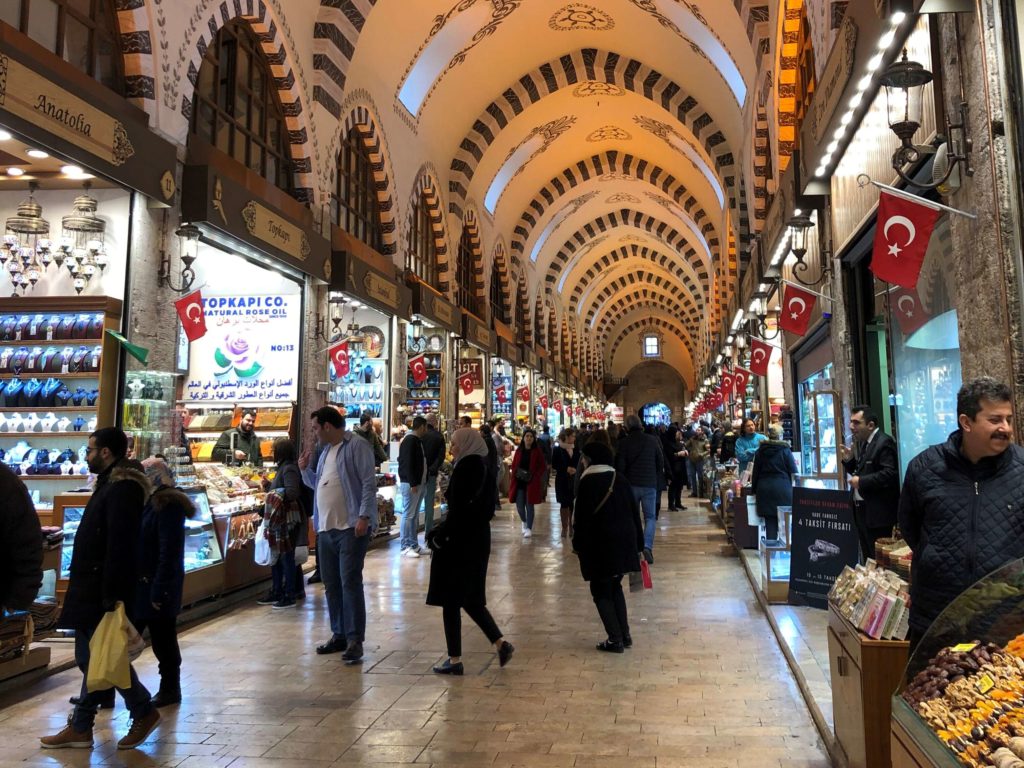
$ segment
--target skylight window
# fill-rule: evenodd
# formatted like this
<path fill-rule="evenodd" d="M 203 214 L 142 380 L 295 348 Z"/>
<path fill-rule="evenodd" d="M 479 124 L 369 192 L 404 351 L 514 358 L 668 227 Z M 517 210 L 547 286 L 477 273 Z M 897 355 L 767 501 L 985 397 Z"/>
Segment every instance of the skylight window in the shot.
<path fill-rule="evenodd" d="M 661 341 L 657 335 L 650 334 L 643 337 L 643 356 L 649 358 L 656 358 L 661 357 Z"/>
<path fill-rule="evenodd" d="M 528 162 L 535 152 L 544 146 L 544 136 L 538 133 L 516 148 L 509 156 L 496 174 L 489 187 L 484 200 L 485 207 L 490 214 L 494 214 L 497 204 L 509 183 L 524 165 Z"/>
<path fill-rule="evenodd" d="M 740 105 L 744 105 L 747 89 L 743 77 L 728 51 L 715 35 L 694 16 L 685 3 L 659 3 L 661 10 L 709 59 L 725 80 Z"/>

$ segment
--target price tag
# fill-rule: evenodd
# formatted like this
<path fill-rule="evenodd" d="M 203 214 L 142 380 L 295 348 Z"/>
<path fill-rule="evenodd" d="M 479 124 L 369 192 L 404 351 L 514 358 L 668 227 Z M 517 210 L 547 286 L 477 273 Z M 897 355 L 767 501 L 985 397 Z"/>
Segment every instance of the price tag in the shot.
<path fill-rule="evenodd" d="M 980 694 L 985 694 L 995 686 L 995 681 L 987 674 L 983 674 L 977 682 L 976 686 Z"/>
<path fill-rule="evenodd" d="M 952 647 L 952 652 L 969 652 L 976 648 L 978 644 L 976 641 L 972 643 L 963 643 Z"/>

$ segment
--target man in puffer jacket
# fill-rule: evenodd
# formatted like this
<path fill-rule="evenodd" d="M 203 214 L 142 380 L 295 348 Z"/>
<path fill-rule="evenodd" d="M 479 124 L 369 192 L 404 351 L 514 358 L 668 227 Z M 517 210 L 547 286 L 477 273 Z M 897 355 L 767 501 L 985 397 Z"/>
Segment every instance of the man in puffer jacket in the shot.
<path fill-rule="evenodd" d="M 1024 449 L 1013 443 L 1013 414 L 1010 388 L 989 377 L 981 377 L 962 386 L 956 399 L 959 429 L 943 444 L 930 447 L 913 459 L 907 470 L 899 506 L 899 526 L 913 553 L 910 620 L 912 650 L 938 615 L 964 590 L 979 579 L 1007 563 L 1024 556 Z"/>

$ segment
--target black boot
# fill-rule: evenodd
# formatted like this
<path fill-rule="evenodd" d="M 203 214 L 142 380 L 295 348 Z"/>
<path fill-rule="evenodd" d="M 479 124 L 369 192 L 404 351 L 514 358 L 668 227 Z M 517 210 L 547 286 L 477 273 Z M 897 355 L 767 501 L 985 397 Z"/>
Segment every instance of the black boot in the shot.
<path fill-rule="evenodd" d="M 100 710 L 109 710 L 115 708 L 115 692 L 113 688 L 111 688 L 100 692 L 101 697 L 97 703 Z M 80 700 L 80 696 L 71 696 L 69 702 L 73 705 L 78 705 Z"/>
<path fill-rule="evenodd" d="M 161 676 L 161 681 L 158 693 L 152 698 L 151 702 L 154 707 L 162 707 L 180 704 L 182 700 L 179 675 L 168 675 L 166 676 Z"/>

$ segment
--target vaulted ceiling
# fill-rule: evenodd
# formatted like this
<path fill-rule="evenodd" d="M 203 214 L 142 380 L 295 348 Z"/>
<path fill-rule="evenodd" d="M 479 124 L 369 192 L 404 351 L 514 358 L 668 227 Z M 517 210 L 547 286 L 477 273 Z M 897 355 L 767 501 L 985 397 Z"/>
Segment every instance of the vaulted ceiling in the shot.
<path fill-rule="evenodd" d="M 754 186 L 743 174 L 757 64 L 750 32 L 750 11 L 742 0 L 595 0 L 591 3 L 525 0 L 322 0 L 315 35 L 316 100 L 336 122 L 357 104 L 367 108 L 381 124 L 382 149 L 400 202 L 405 200 L 425 170 L 435 176 L 449 243 L 455 243 L 467 215 L 478 223 L 484 260 L 489 262 L 498 243 L 508 256 L 511 286 L 525 276 L 529 308 L 553 306 L 559 327 L 575 328 L 600 356 L 603 371 L 623 376 L 639 360 L 639 336 L 652 328 L 664 334 L 664 356 L 692 385 L 737 282 L 737 255 L 751 230 L 746 201 Z"/>

